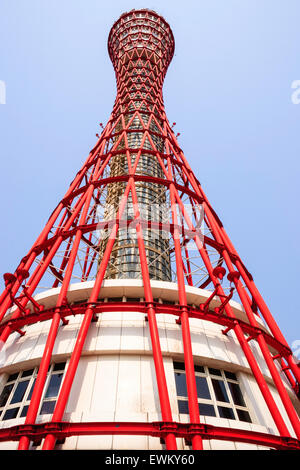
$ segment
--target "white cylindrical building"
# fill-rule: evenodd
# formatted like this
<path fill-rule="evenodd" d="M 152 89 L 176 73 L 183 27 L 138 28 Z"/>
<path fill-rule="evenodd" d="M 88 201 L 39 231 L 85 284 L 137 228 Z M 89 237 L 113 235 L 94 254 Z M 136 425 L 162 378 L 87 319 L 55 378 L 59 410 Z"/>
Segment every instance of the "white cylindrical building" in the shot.
<path fill-rule="evenodd" d="M 65 412 L 64 421 L 77 422 L 156 422 L 161 420 L 160 409 L 148 326 L 143 309 L 139 311 L 139 300 L 143 304 L 143 290 L 142 281 L 129 279 L 125 280 L 105 280 L 100 299 L 106 304 L 123 301 L 137 304 L 133 312 L 116 311 L 101 313 L 91 325 Z M 220 427 L 236 428 L 270 434 L 278 434 L 272 418 L 237 341 L 230 332 L 226 336 L 222 333 L 223 325 L 191 317 L 190 324 L 201 422 Z M 44 350 L 50 319 L 27 327 L 26 334 L 21 338 L 17 332 L 9 338 L 1 354 L 1 372 L 0 423 L 2 428 L 23 424 L 25 420 L 24 411 L 29 404 L 30 394 Z M 181 331 L 174 315 L 160 314 L 157 318 L 166 376 L 174 421 L 188 423 L 188 413 Z M 60 327 L 38 417 L 36 423 L 49 422 L 83 315 L 68 316 L 69 324 Z M 56 449 L 163 449 L 164 445 L 159 438 L 148 436 L 73 436 L 57 442 Z M 178 304 L 177 284 L 152 280 L 151 284 L 156 302 L 165 307 Z M 72 306 L 87 300 L 92 286 L 92 282 L 71 284 L 68 294 L 68 303 Z M 218 440 L 204 440 L 204 449 L 256 449 L 265 447 L 258 445 Z M 252 348 L 275 400 L 289 427 L 288 420 L 261 354 L 253 341 Z M 187 286 L 188 305 L 195 308 L 206 301 L 211 292 Z M 48 309 L 54 306 L 60 289 L 56 288 L 36 296 L 36 300 Z M 237 318 L 247 321 L 242 307 L 236 301 L 230 301 Z M 184 439 L 177 438 L 178 449 L 190 449 L 190 443 Z M 0 449 L 17 449 L 18 442 L 2 442 Z M 284 378 L 288 392 L 298 407 L 290 386 Z M 32 449 L 39 449 L 42 443 L 36 442 L 31 445 Z M 216 306 L 220 303 L 215 300 L 211 306 Z"/>

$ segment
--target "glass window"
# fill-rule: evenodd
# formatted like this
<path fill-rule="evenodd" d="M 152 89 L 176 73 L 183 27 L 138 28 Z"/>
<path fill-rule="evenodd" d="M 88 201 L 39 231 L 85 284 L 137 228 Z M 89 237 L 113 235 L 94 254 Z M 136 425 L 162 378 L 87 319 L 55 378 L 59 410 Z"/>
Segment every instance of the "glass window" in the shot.
<path fill-rule="evenodd" d="M 184 373 L 180 373 L 176 372 L 175 374 L 175 378 L 177 394 L 179 396 L 187 396 L 187 389 L 186 382 L 186 378 Z"/>
<path fill-rule="evenodd" d="M 47 390 L 45 396 L 45 398 L 54 397 L 56 397 L 58 394 L 63 374 L 61 372 L 60 374 L 56 374 L 51 376 Z"/>
<path fill-rule="evenodd" d="M 16 387 L 12 397 L 10 403 L 18 403 L 22 401 L 28 386 L 29 382 L 27 379 L 26 381 L 22 381 L 18 383 L 17 387 Z"/>
<path fill-rule="evenodd" d="M 228 407 L 218 407 L 219 415 L 221 418 L 234 419 L 235 419 L 235 417 L 232 409 Z"/>
<path fill-rule="evenodd" d="M 224 382 L 220 380 L 212 379 L 212 383 L 214 390 L 215 396 L 217 400 L 218 401 L 225 402 L 229 402 L 229 399 L 226 391 Z"/>
<path fill-rule="evenodd" d="M 202 398 L 209 399 L 211 398 L 208 386 L 206 377 L 201 377 L 196 375 L 196 380 L 197 394 L 198 398 Z"/>
<path fill-rule="evenodd" d="M 20 417 L 25 417 L 27 414 L 27 410 L 28 412 L 29 405 L 25 405 L 27 406 L 24 406 L 21 412 Z"/>
<path fill-rule="evenodd" d="M 40 413 L 41 415 L 46 414 L 52 414 L 54 410 L 56 401 L 45 401 L 42 406 Z"/>
<path fill-rule="evenodd" d="M 21 417 L 25 417 L 27 413 L 35 384 L 38 371 L 38 367 L 22 371 L 18 373 L 11 374 L 8 378 L 6 383 L 0 395 L 0 420 L 4 421 Z M 65 367 L 65 363 L 50 364 L 47 374 L 44 390 L 41 401 L 40 414 L 52 413 L 55 407 L 56 401 L 61 385 Z"/>
<path fill-rule="evenodd" d="M 199 409 L 200 415 L 207 416 L 214 416 L 225 419 L 245 421 L 251 423 L 251 418 L 236 375 L 229 371 L 225 371 L 198 365 L 194 366 Z M 183 362 L 173 362 L 174 367 L 176 388 L 177 392 L 179 413 L 185 414 L 189 413 L 185 366 Z"/>
<path fill-rule="evenodd" d="M 242 395 L 241 389 L 237 383 L 229 382 L 228 383 L 231 393 L 233 400 L 236 405 L 244 406 L 245 407 L 246 405 Z"/>
<path fill-rule="evenodd" d="M 181 370 L 185 371 L 183 370 L 185 370 L 185 366 L 184 363 L 178 362 L 174 362 L 173 365 L 174 365 L 174 369 Z"/>
<path fill-rule="evenodd" d="M 237 378 L 235 374 L 231 372 L 227 371 L 224 371 L 225 377 L 229 379 L 233 379 L 233 380 L 237 381 Z"/>
<path fill-rule="evenodd" d="M 202 366 L 194 365 L 195 372 L 205 373 L 204 367 Z"/>
<path fill-rule="evenodd" d="M 181 414 L 188 414 L 189 412 L 188 405 L 188 401 L 184 400 L 178 400 L 178 406 L 180 415 Z"/>
<path fill-rule="evenodd" d="M 19 410 L 19 408 L 9 408 L 5 413 L 3 419 L 3 420 L 7 420 L 16 418 Z"/>
<path fill-rule="evenodd" d="M 65 365 L 64 361 L 63 363 L 60 363 L 54 364 L 53 371 L 64 371 L 66 363 Z"/>
<path fill-rule="evenodd" d="M 207 404 L 203 403 L 199 403 L 199 409 L 200 415 L 207 416 L 216 416 L 216 414 L 214 406 L 212 405 Z"/>
<path fill-rule="evenodd" d="M 210 374 L 213 375 L 221 376 L 222 375 L 220 370 L 212 368 L 210 368 L 208 369 Z"/>
<path fill-rule="evenodd" d="M 237 413 L 240 421 L 250 422 L 250 423 L 252 422 L 249 414 L 248 411 L 241 409 L 237 409 Z"/>
<path fill-rule="evenodd" d="M 27 377 L 32 375 L 34 371 L 34 369 L 28 369 L 30 370 L 23 371 L 21 377 Z"/>
<path fill-rule="evenodd" d="M 17 379 L 17 378 L 19 374 L 17 373 L 13 373 L 15 374 L 10 375 L 8 378 L 7 382 L 9 382 Z"/>
<path fill-rule="evenodd" d="M 10 385 L 6 385 L 3 390 L 0 397 L 0 407 L 6 406 L 5 405 L 10 395 L 12 389 L 14 385 L 15 384 L 8 384 Z"/>
<path fill-rule="evenodd" d="M 29 400 L 31 399 L 34 387 L 36 380 L 35 378 L 33 382 L 34 383 L 32 383 L 30 391 L 27 398 Z"/>

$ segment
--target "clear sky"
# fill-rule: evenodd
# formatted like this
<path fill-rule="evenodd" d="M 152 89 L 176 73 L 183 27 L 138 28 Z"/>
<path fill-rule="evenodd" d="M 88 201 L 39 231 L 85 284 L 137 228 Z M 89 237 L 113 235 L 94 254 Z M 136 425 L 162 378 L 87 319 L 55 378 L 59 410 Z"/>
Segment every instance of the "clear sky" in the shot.
<path fill-rule="evenodd" d="M 30 248 L 96 141 L 100 121 L 105 123 L 111 113 L 116 91 L 114 73 L 107 52 L 107 37 L 113 22 L 125 11 L 142 7 L 153 9 L 164 16 L 173 29 L 176 45 L 175 55 L 165 80 L 164 97 L 169 121 L 177 123 L 176 131 L 181 133 L 179 140 L 186 156 L 245 264 L 251 273 L 289 343 L 300 339 L 299 298 L 300 247 L 299 242 L 299 206 L 300 106 L 292 103 L 292 82 L 300 79 L 300 0 L 184 0 L 144 1 L 116 0 L 105 2 L 98 0 L 2 0 L 0 6 L 0 80 L 6 84 L 6 104 L 0 104 L 1 203 L 0 272 L 12 272 Z"/>

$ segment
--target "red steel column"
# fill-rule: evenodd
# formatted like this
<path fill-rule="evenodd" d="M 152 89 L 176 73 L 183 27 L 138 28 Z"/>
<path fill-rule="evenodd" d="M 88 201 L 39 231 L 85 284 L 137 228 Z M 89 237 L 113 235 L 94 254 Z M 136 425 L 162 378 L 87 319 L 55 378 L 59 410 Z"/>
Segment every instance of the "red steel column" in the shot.
<path fill-rule="evenodd" d="M 281 435 L 286 437 L 290 435 L 286 425 L 282 418 L 277 406 L 265 380 L 258 365 L 250 347 L 238 322 L 233 329 L 240 344 L 251 369 L 264 398 L 276 425 Z M 226 296 L 221 286 L 215 278 L 209 257 L 201 245 L 198 235 L 196 235 L 195 240 L 209 275 L 212 280 L 215 287 L 218 286 L 217 295 L 221 298 Z M 179 197 L 178 202 L 182 209 L 183 214 L 188 225 L 191 230 L 193 229 L 191 222 L 182 205 L 182 202 Z M 228 302 L 225 307 L 226 314 L 231 318 L 235 319 L 235 316 Z"/>
<path fill-rule="evenodd" d="M 69 396 L 72 384 L 74 379 L 78 364 L 91 321 L 93 317 L 94 312 L 92 304 L 97 302 L 99 294 L 111 253 L 114 243 L 119 224 L 119 220 L 122 215 L 127 199 L 130 188 L 129 182 L 128 183 L 120 205 L 113 229 L 108 242 L 99 268 L 94 286 L 89 299 L 89 305 L 86 310 L 78 335 L 76 342 L 61 389 L 52 418 L 52 422 L 61 421 Z M 43 447 L 43 450 L 52 450 L 56 441 L 54 434 L 48 434 L 45 439 Z"/>
<path fill-rule="evenodd" d="M 237 257 L 236 262 L 236 266 L 240 273 L 246 285 L 260 310 L 261 313 L 272 333 L 275 339 L 276 339 L 288 348 L 289 347 L 277 324 L 274 319 L 269 310 L 257 288 L 253 280 L 249 278 L 237 254 L 224 229 L 217 224 L 218 223 L 214 221 L 216 230 L 219 230 L 221 238 L 221 242 L 223 241 L 226 248 L 231 248 L 233 252 Z M 291 369 L 300 384 L 300 370 L 293 358 L 292 354 L 286 357 L 286 359 L 288 362 Z M 214 219 L 208 206 L 206 211 L 211 221 Z"/>
<path fill-rule="evenodd" d="M 29 270 L 36 257 L 36 254 L 34 250 L 35 246 L 39 245 L 45 241 L 52 227 L 64 206 L 62 202 L 60 202 L 50 217 L 46 225 L 37 239 L 34 244 L 30 252 L 26 261 L 21 261 L 19 268 L 21 268 L 27 271 Z M 11 304 L 11 299 L 8 295 L 9 291 L 14 295 L 16 294 L 22 282 L 23 278 L 19 275 L 17 275 L 17 280 L 14 284 L 11 289 L 6 287 L 2 293 L 0 297 L 0 322 Z M 85 173 L 85 167 L 88 162 L 93 158 L 98 149 L 98 143 L 90 153 L 82 169 L 76 176 L 70 186 L 64 198 L 64 199 L 68 197 L 76 187 L 82 179 Z"/>
<path fill-rule="evenodd" d="M 287 343 L 277 324 L 274 319 L 256 286 L 253 280 L 249 278 L 241 262 L 239 257 L 230 240 L 223 226 L 221 224 L 220 229 L 221 236 L 226 247 L 236 255 L 236 264 L 237 268 L 241 274 L 244 281 L 259 308 L 262 315 L 271 331 L 276 339 L 283 344 L 288 347 Z M 200 185 L 196 180 L 190 167 L 182 151 L 181 152 L 181 158 L 186 168 L 186 174 L 196 194 L 203 198 L 206 204 L 206 213 L 213 217 L 208 200 Z M 300 385 L 300 370 L 293 358 L 292 354 L 285 358 L 288 362 L 289 366 Z M 172 130 L 167 122 L 169 132 L 173 134 Z M 176 142 L 175 136 L 174 139 Z"/>
<path fill-rule="evenodd" d="M 174 185 L 170 184 L 170 197 L 172 217 L 173 223 L 175 228 L 173 237 L 175 249 L 177 278 L 178 286 L 179 300 L 182 310 L 180 318 L 184 351 L 184 358 L 186 374 L 186 380 L 187 386 L 190 422 L 200 424 L 199 408 L 196 382 L 192 349 L 192 345 L 190 331 L 189 318 L 187 308 L 187 301 L 183 271 L 183 262 L 181 253 L 180 236 L 178 229 L 177 207 L 174 193 L 175 193 Z M 194 450 L 202 450 L 203 448 L 202 438 L 198 435 L 194 435 L 192 438 L 192 446 Z M 170 159 L 168 158 L 169 179 L 173 180 L 172 170 L 171 168 Z"/>
<path fill-rule="evenodd" d="M 258 333 L 257 340 L 267 365 L 269 369 L 284 406 L 286 410 L 298 439 L 300 439 L 300 423 L 299 418 L 289 397 L 272 357 L 267 345 L 262 334 Z M 247 316 L 251 325 L 255 327 L 259 327 L 253 313 L 247 297 L 239 279 L 235 278 L 234 283 L 237 290 L 243 306 L 244 306 Z M 233 273 L 234 271 L 230 258 L 226 250 L 222 250 L 222 255 L 230 272 Z M 216 233 L 219 227 L 215 224 L 211 227 L 214 233 L 217 241 L 222 242 L 218 233 Z"/>
<path fill-rule="evenodd" d="M 147 315 L 153 352 L 153 358 L 155 366 L 157 383 L 162 416 L 167 425 L 173 421 L 164 367 L 156 318 L 156 313 L 153 304 L 153 298 L 148 268 L 148 263 L 146 255 L 142 228 L 140 222 L 140 216 L 138 206 L 138 199 L 136 193 L 134 177 L 145 140 L 149 132 L 145 132 L 137 155 L 133 167 L 131 163 L 131 158 L 129 150 L 126 151 L 128 165 L 130 177 L 129 181 L 131 186 L 131 190 L 135 219 L 138 222 L 136 228 L 141 269 L 144 288 L 145 299 L 148 304 L 148 310 Z M 165 441 L 168 450 L 172 450 L 177 449 L 176 439 L 173 433 L 167 431 Z M 128 150 L 128 143 L 127 136 L 125 133 L 125 145 Z M 150 118 L 147 126 L 150 126 Z"/>
<path fill-rule="evenodd" d="M 32 424 L 35 422 L 40 404 L 40 402 L 44 387 L 56 337 L 61 318 L 60 315 L 60 309 L 66 297 L 70 281 L 82 234 L 82 230 L 77 230 L 70 257 L 67 267 L 63 283 L 60 291 L 48 336 L 45 348 L 39 369 L 36 381 L 27 414 L 25 424 Z M 82 213 L 79 225 L 81 225 L 85 223 L 86 218 L 94 188 L 90 186 L 87 196 L 84 209 Z M 20 439 L 19 448 L 21 450 L 27 450 L 30 442 L 28 438 L 24 436 Z"/>
<path fill-rule="evenodd" d="M 43 264 L 39 268 L 38 275 L 36 275 L 33 281 L 28 288 L 28 293 L 31 295 L 34 291 L 40 280 L 44 274 L 63 239 L 61 234 L 54 243 Z M 65 228 L 66 231 L 71 226 L 72 222 L 76 217 L 82 206 L 85 200 L 84 197 L 78 206 L 77 211 L 73 213 Z M 9 335 L 11 331 L 10 326 L 6 326 L 1 335 L 0 338 L 1 341 L 5 342 Z M 13 313 L 12 318 L 17 318 L 21 313 L 17 310 Z M 27 304 L 28 300 L 26 297 L 24 301 L 20 303 L 24 305 L 23 306 Z"/>
<path fill-rule="evenodd" d="M 156 314 L 153 305 L 153 299 L 146 255 L 142 230 L 140 222 L 138 222 L 136 226 L 142 275 L 144 286 L 145 299 L 148 304 L 148 312 L 147 314 L 153 352 L 153 357 L 155 366 L 158 389 L 160 400 L 162 419 L 167 424 L 173 422 L 167 385 L 164 368 L 159 336 L 156 319 Z M 132 176 L 130 179 L 133 205 L 135 213 L 135 219 L 139 221 L 140 215 L 138 209 L 138 201 L 135 189 L 134 179 Z M 175 436 L 171 431 L 166 434 L 166 446 L 168 450 L 176 450 L 177 446 Z"/>

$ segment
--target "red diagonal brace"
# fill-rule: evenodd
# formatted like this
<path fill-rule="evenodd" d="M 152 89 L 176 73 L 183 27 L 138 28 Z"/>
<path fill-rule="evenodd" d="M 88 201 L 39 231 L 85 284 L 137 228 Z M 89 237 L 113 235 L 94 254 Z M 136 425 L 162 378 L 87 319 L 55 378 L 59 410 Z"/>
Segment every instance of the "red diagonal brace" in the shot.
<path fill-rule="evenodd" d="M 207 312 L 209 308 L 209 305 L 212 300 L 215 296 L 216 295 L 220 285 L 217 283 L 215 288 L 213 292 L 209 298 L 207 299 L 205 303 L 199 305 L 199 307 L 200 311 L 205 312 Z"/>
<path fill-rule="evenodd" d="M 27 333 L 25 331 L 18 329 L 14 330 L 21 335 L 19 336 L 23 336 Z"/>
<path fill-rule="evenodd" d="M 9 295 L 10 294 L 11 301 L 17 306 L 22 313 L 24 315 L 28 315 L 26 314 L 30 313 L 30 309 L 26 309 L 14 296 L 10 291 Z"/>
<path fill-rule="evenodd" d="M 65 307 L 70 311 L 73 316 L 75 316 L 75 314 L 71 307 L 66 298 L 62 301 L 62 307 Z M 67 325 L 69 322 L 70 321 L 66 320 L 62 314 L 62 311 L 60 311 L 61 316 L 61 320 L 63 324 L 63 325 Z"/>
<path fill-rule="evenodd" d="M 28 299 L 31 302 L 35 313 L 37 314 L 43 310 L 44 308 L 44 306 L 39 304 L 28 292 L 26 287 L 24 285 L 23 288 L 23 293 Z"/>
<path fill-rule="evenodd" d="M 215 308 L 214 311 L 219 314 L 221 314 L 223 311 L 227 303 L 229 302 L 233 295 L 234 287 L 231 287 L 230 292 L 230 293 L 225 299 L 220 306 Z"/>
<path fill-rule="evenodd" d="M 238 325 L 238 321 L 237 320 L 233 320 L 233 326 L 231 326 L 227 328 L 224 330 L 222 330 L 222 332 L 224 335 L 228 335 L 227 334 L 230 330 L 234 329 L 234 326 Z"/>

